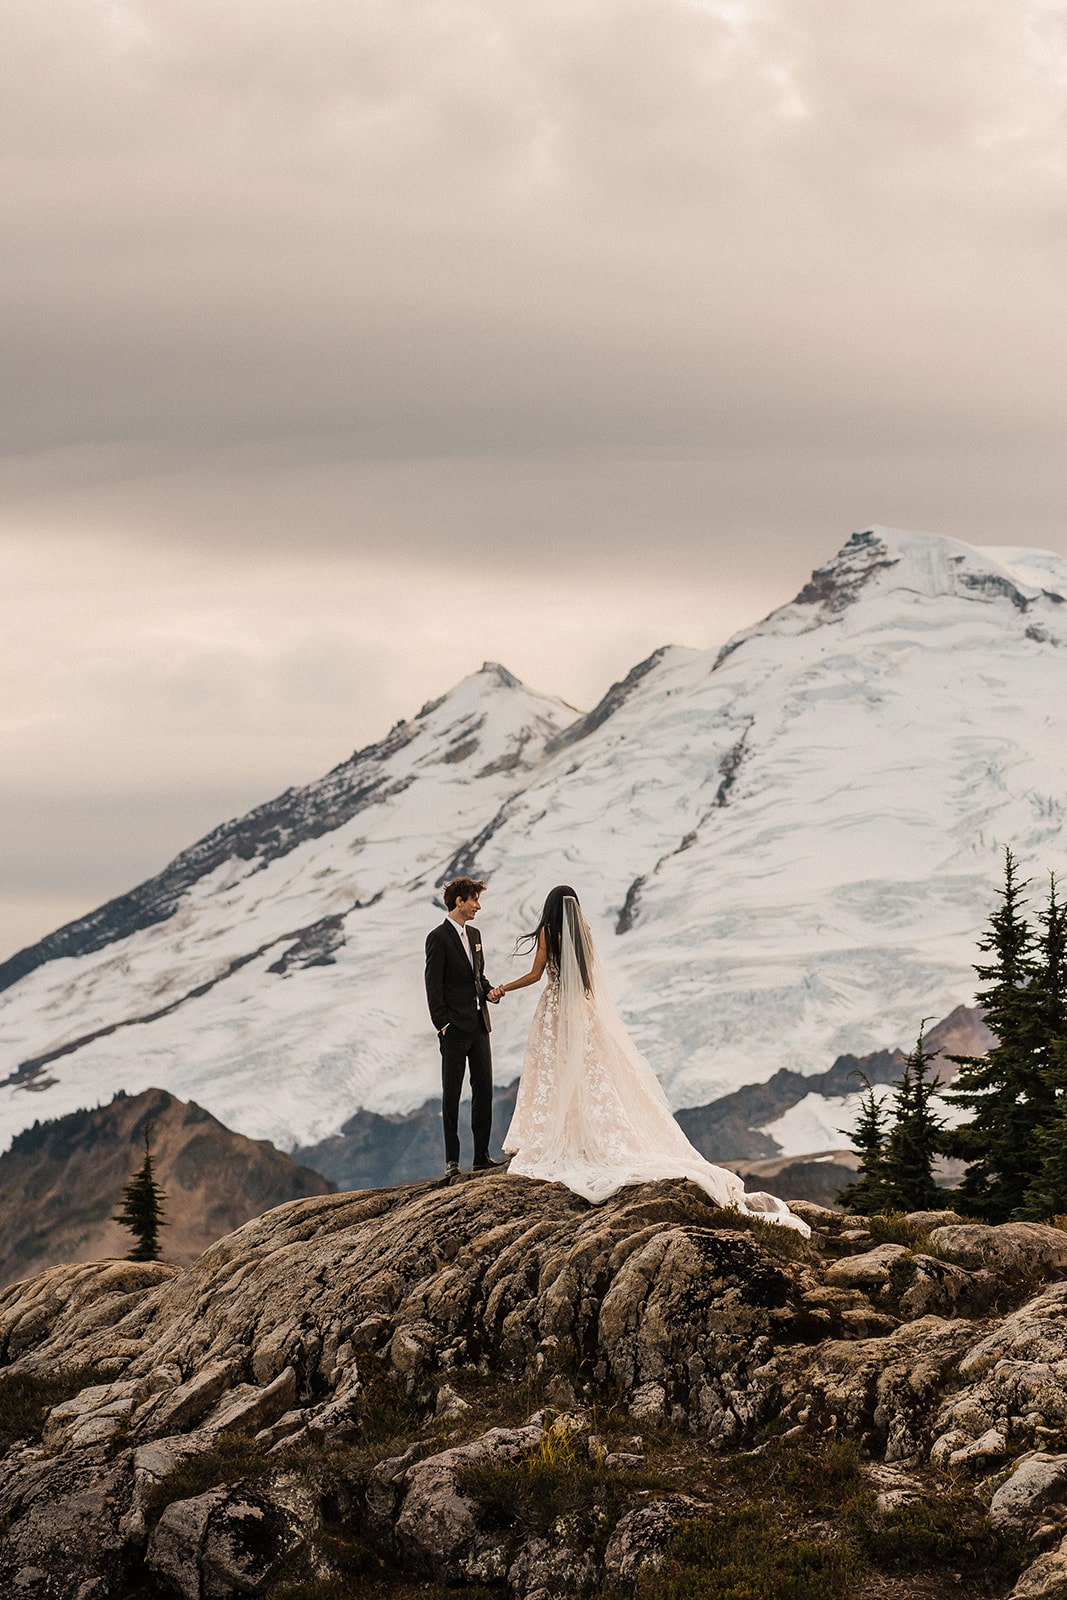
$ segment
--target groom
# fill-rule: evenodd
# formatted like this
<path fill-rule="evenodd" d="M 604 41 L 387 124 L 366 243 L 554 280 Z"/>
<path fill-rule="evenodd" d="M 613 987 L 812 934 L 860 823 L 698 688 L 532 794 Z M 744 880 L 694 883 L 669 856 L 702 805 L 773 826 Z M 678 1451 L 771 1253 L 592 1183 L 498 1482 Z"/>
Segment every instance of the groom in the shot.
<path fill-rule="evenodd" d="M 442 1062 L 442 1104 L 446 1177 L 459 1175 L 458 1109 L 465 1070 L 469 1068 L 471 1091 L 471 1125 L 474 1147 L 473 1169 L 480 1172 L 501 1165 L 489 1156 L 493 1098 L 490 1024 L 487 1003 L 492 986 L 485 976 L 480 933 L 473 926 L 485 883 L 463 876 L 447 884 L 442 895 L 448 915 L 426 938 L 425 984 L 430 1014 L 438 1033 Z"/>

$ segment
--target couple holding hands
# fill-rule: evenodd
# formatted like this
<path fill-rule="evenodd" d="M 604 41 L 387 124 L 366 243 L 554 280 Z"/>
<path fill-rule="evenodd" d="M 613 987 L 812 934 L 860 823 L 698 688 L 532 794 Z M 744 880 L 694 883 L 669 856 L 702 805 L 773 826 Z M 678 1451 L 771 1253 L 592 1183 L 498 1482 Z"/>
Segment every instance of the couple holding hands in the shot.
<path fill-rule="evenodd" d="M 807 1226 L 772 1195 L 745 1192 L 741 1178 L 710 1163 L 689 1143 L 674 1117 L 655 1074 L 633 1044 L 612 1003 L 590 931 L 574 889 L 564 884 L 549 891 L 537 926 L 517 942 L 532 955 L 528 973 L 496 987 L 486 977 L 480 933 L 473 925 L 485 883 L 463 876 L 444 887 L 445 919 L 427 936 L 425 978 L 429 1011 L 440 1041 L 446 1176 L 459 1175 L 458 1111 L 464 1076 L 469 1071 L 475 1172 L 504 1166 L 490 1155 L 493 1089 L 488 1006 L 508 993 L 546 980 L 531 1024 L 513 1119 L 503 1142 L 510 1174 L 563 1184 L 595 1204 L 624 1187 L 669 1178 L 687 1178 L 700 1185 L 715 1203 L 807 1232 Z"/>

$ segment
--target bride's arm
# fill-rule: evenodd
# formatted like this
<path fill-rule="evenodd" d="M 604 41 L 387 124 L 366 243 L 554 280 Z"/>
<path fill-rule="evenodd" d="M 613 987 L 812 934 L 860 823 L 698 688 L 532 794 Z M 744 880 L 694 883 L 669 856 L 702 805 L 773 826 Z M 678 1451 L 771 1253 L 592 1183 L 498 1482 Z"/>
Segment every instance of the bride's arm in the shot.
<path fill-rule="evenodd" d="M 491 991 L 488 998 L 496 1001 L 508 992 L 529 986 L 540 981 L 544 973 L 547 961 L 544 932 L 539 935 L 531 969 L 527 974 L 508 983 L 500 986 Z"/>

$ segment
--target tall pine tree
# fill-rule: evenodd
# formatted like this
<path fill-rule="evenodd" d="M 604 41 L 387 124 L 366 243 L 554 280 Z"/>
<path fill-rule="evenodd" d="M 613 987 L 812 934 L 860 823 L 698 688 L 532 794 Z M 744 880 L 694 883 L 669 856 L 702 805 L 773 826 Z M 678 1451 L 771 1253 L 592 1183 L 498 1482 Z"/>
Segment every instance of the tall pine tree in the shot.
<path fill-rule="evenodd" d="M 1036 967 L 1030 988 L 1035 1022 L 1035 1057 L 1040 1074 L 1052 1101 L 1048 1119 L 1035 1135 L 1035 1155 L 1040 1164 L 1017 1215 L 1036 1220 L 1067 1213 L 1067 908 L 1058 899 L 1055 876 L 1051 876 L 1047 902 L 1040 921 Z"/>
<path fill-rule="evenodd" d="M 886 1141 L 882 1167 L 883 1179 L 890 1207 L 907 1212 L 932 1209 L 937 1205 L 941 1195 L 933 1176 L 934 1159 L 943 1149 L 943 1119 L 932 1110 L 931 1101 L 940 1088 L 940 1080 L 930 1075 L 929 1067 L 937 1054 L 924 1049 L 924 1019 L 915 1046 L 906 1060 L 903 1077 L 896 1083 L 893 1102 L 894 1120 Z"/>
<path fill-rule="evenodd" d="M 860 1158 L 857 1178 L 837 1194 L 836 1203 L 849 1212 L 867 1216 L 882 1213 L 889 1208 L 885 1171 L 885 1153 L 888 1117 L 886 1109 L 876 1096 L 869 1080 L 861 1074 L 866 1089 L 861 1099 L 856 1126 L 849 1136 L 854 1149 Z"/>
<path fill-rule="evenodd" d="M 143 1132 L 145 1156 L 141 1168 L 123 1188 L 123 1208 L 112 1217 L 133 1233 L 135 1244 L 126 1259 L 134 1261 L 154 1261 L 160 1259 L 159 1228 L 166 1225 L 163 1216 L 165 1195 L 155 1179 L 151 1149 L 152 1122 L 146 1122 Z"/>
<path fill-rule="evenodd" d="M 1005 854 L 1005 875 L 999 903 L 978 946 L 994 959 L 974 966 L 982 985 L 975 996 L 998 1043 L 983 1057 L 951 1057 L 961 1069 L 945 1096 L 971 1115 L 970 1120 L 945 1135 L 945 1152 L 965 1160 L 968 1169 L 954 1198 L 963 1210 L 988 1222 L 1003 1222 L 1021 1208 L 1041 1166 L 1035 1135 L 1055 1114 L 1055 1095 L 1042 1076 L 1039 1050 L 1040 1030 L 1033 985 L 1037 969 L 1034 930 L 1023 914 L 1025 883 L 1019 883 L 1016 861 L 1009 847 Z"/>

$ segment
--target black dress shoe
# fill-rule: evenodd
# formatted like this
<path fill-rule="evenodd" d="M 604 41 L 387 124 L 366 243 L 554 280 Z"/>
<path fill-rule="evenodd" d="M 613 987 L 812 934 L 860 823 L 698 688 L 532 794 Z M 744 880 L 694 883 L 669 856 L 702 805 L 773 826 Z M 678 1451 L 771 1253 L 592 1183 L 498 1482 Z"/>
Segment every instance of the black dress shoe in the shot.
<path fill-rule="evenodd" d="M 445 1172 L 445 1177 L 449 1179 L 460 1176 L 460 1166 L 458 1161 L 450 1161 L 446 1163 Z"/>
<path fill-rule="evenodd" d="M 486 1171 L 507 1166 L 506 1160 L 497 1161 L 486 1155 L 475 1159 L 472 1165 L 472 1171 Z"/>

